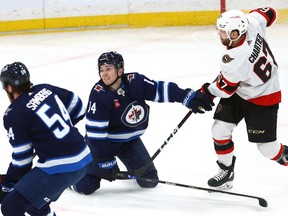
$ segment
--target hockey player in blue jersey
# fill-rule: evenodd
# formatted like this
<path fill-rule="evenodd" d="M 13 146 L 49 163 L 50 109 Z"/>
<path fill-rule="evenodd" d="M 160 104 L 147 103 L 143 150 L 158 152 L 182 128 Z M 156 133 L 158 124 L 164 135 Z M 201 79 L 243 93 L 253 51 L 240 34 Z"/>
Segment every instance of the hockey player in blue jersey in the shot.
<path fill-rule="evenodd" d="M 4 115 L 4 126 L 7 131 L 9 141 L 13 148 L 12 159 L 6 174 L 1 182 L 2 190 L 0 190 L 2 203 L 1 208 L 3 216 L 24 216 L 25 212 L 33 216 L 52 216 L 56 215 L 50 208 L 50 203 L 57 200 L 64 190 L 78 181 L 86 174 L 88 167 L 92 160 L 92 155 L 83 137 L 74 125 L 85 116 L 85 111 L 81 99 L 74 93 L 65 89 L 47 84 L 32 85 L 29 72 L 25 65 L 19 62 L 15 62 L 5 66 L 1 72 L 0 78 L 3 89 L 5 90 L 11 103 Z M 32 165 L 35 154 L 38 158 L 37 162 Z"/>
<path fill-rule="evenodd" d="M 75 185 L 73 185 L 73 189 L 79 193 L 90 194 L 100 188 L 100 182 L 102 178 L 111 181 L 115 180 L 116 174 L 119 170 L 117 163 L 116 157 L 121 160 L 129 172 L 141 168 L 151 158 L 140 138 L 144 133 L 148 125 L 149 115 L 149 107 L 145 102 L 146 100 L 157 102 L 177 102 L 181 103 L 190 109 L 195 113 L 203 113 L 212 110 L 213 103 L 211 99 L 200 91 L 195 91 L 191 89 L 180 89 L 176 83 L 152 80 L 138 73 L 124 73 L 124 61 L 122 55 L 114 51 L 104 53 L 99 57 L 98 62 L 99 75 L 101 79 L 93 87 L 91 91 L 86 112 L 86 138 L 94 156 L 93 166 L 89 169 L 88 174 Z M 151 165 L 142 176 L 148 178 L 158 179 L 157 171 L 153 163 Z M 148 188 L 156 187 L 157 183 L 147 182 L 137 180 L 137 182 L 141 187 Z"/>

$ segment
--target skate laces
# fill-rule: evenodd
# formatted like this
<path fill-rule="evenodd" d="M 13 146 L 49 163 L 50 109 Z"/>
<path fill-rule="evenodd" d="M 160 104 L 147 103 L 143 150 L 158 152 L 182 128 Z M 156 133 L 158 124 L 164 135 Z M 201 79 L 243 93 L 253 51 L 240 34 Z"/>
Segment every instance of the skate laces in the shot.
<path fill-rule="evenodd" d="M 220 181 L 224 179 L 226 177 L 227 177 L 229 170 L 225 170 L 219 169 L 218 174 L 217 174 L 212 178 L 219 182 Z"/>

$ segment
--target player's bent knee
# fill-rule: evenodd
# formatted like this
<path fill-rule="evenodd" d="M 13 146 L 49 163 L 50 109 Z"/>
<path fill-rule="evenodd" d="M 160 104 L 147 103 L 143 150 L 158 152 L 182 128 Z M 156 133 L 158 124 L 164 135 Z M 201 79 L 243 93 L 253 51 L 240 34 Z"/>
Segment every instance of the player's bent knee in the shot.
<path fill-rule="evenodd" d="M 158 184 L 158 182 L 149 181 L 145 181 L 137 180 L 138 185 L 143 188 L 153 188 L 157 186 Z M 154 170 L 151 171 L 142 176 L 143 178 L 154 179 L 159 180 L 157 172 L 158 171 L 154 169 Z"/>
<path fill-rule="evenodd" d="M 6 216 L 24 215 L 25 211 L 24 206 L 27 205 L 28 201 L 17 191 L 15 190 L 11 192 L 10 192 L 3 200 L 1 204 L 1 210 L 2 214 Z"/>
<path fill-rule="evenodd" d="M 79 193 L 87 195 L 89 195 L 93 193 L 100 188 L 100 183 L 101 179 L 95 176 L 89 175 L 85 175 L 80 181 L 73 185 L 73 190 L 74 190 Z"/>
<path fill-rule="evenodd" d="M 277 155 L 278 155 L 281 148 L 281 144 L 277 141 L 273 141 L 275 142 L 259 143 L 257 143 L 257 147 L 260 153 L 264 156 L 271 159 L 275 157 Z"/>
<path fill-rule="evenodd" d="M 215 121 L 211 129 L 212 135 L 214 139 L 219 140 L 230 140 L 232 135 L 232 132 L 236 126 L 237 125 L 233 123 L 229 123 L 218 120 L 215 120 Z"/>

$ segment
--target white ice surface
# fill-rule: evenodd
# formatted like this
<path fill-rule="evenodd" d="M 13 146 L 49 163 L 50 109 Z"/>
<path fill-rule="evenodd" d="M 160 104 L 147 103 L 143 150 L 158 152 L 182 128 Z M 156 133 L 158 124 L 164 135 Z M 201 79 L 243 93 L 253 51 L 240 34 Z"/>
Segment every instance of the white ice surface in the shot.
<path fill-rule="evenodd" d="M 0 59 L 0 68 L 9 63 L 20 61 L 27 65 L 30 71 L 32 82 L 36 84 L 45 82 L 70 89 L 79 94 L 86 105 L 91 86 L 98 80 L 97 59 L 102 52 L 115 50 L 121 53 L 125 60 L 125 72 L 136 71 L 142 73 L 155 80 L 175 81 L 182 88 L 190 87 L 197 89 L 205 82 L 212 82 L 220 70 L 218 62 L 223 47 L 220 43 L 214 27 L 175 27 L 168 28 L 125 29 L 119 30 L 94 30 L 37 34 L 32 34 L 0 37 L 1 54 Z M 87 216 L 91 215 L 104 216 L 134 215 L 141 216 L 173 215 L 184 216 L 188 215 L 215 216 L 237 215 L 256 216 L 275 216 L 287 214 L 288 186 L 288 172 L 287 167 L 283 167 L 263 157 L 257 150 L 256 145 L 248 142 L 244 122 L 241 122 L 234 132 L 236 162 L 234 187 L 231 192 L 247 194 L 264 198 L 269 202 L 268 208 L 260 207 L 257 199 L 248 198 L 218 193 L 209 193 L 204 191 L 170 185 L 160 184 L 154 189 L 142 189 L 132 180 L 119 180 L 112 182 L 103 181 L 101 189 L 89 196 L 80 195 L 68 190 L 63 193 L 59 200 L 51 205 L 56 212 L 58 216 Z M 178 132 L 168 143 L 154 161 L 161 180 L 202 187 L 207 187 L 207 180 L 217 172 L 216 158 L 211 137 L 211 130 L 213 111 L 202 115 L 192 115 Z M 146 133 L 142 138 L 151 156 L 160 147 L 184 116 L 188 110 L 180 104 L 161 104 L 148 102 L 151 107 L 150 125 Z M 288 25 L 276 25 L 268 29 L 267 33 L 271 48 L 278 63 L 279 67 L 283 98 L 279 111 L 278 126 L 278 140 L 287 145 L 288 132 L 287 91 L 288 75 L 288 40 Z M 0 172 L 5 173 L 11 157 L 11 148 L 1 123 L 0 130 Z M 0 95 L 0 114 L 4 112 L 9 103 L 5 93 L 2 89 Z M 79 129 L 84 135 L 84 120 L 77 125 Z M 123 165 L 119 162 L 120 168 L 124 170 Z"/>

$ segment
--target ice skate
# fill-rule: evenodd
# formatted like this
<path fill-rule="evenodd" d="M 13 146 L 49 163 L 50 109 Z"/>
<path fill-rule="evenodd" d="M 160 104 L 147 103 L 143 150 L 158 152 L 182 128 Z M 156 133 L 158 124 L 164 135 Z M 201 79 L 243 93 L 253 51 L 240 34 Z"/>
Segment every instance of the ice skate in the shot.
<path fill-rule="evenodd" d="M 232 188 L 233 187 L 234 173 L 234 166 L 236 158 L 237 157 L 233 156 L 232 163 L 229 167 L 228 167 L 221 163 L 217 161 L 218 167 L 219 165 L 219 170 L 217 174 L 215 176 L 208 180 L 208 185 L 213 188 L 219 190 L 227 190 Z"/>

